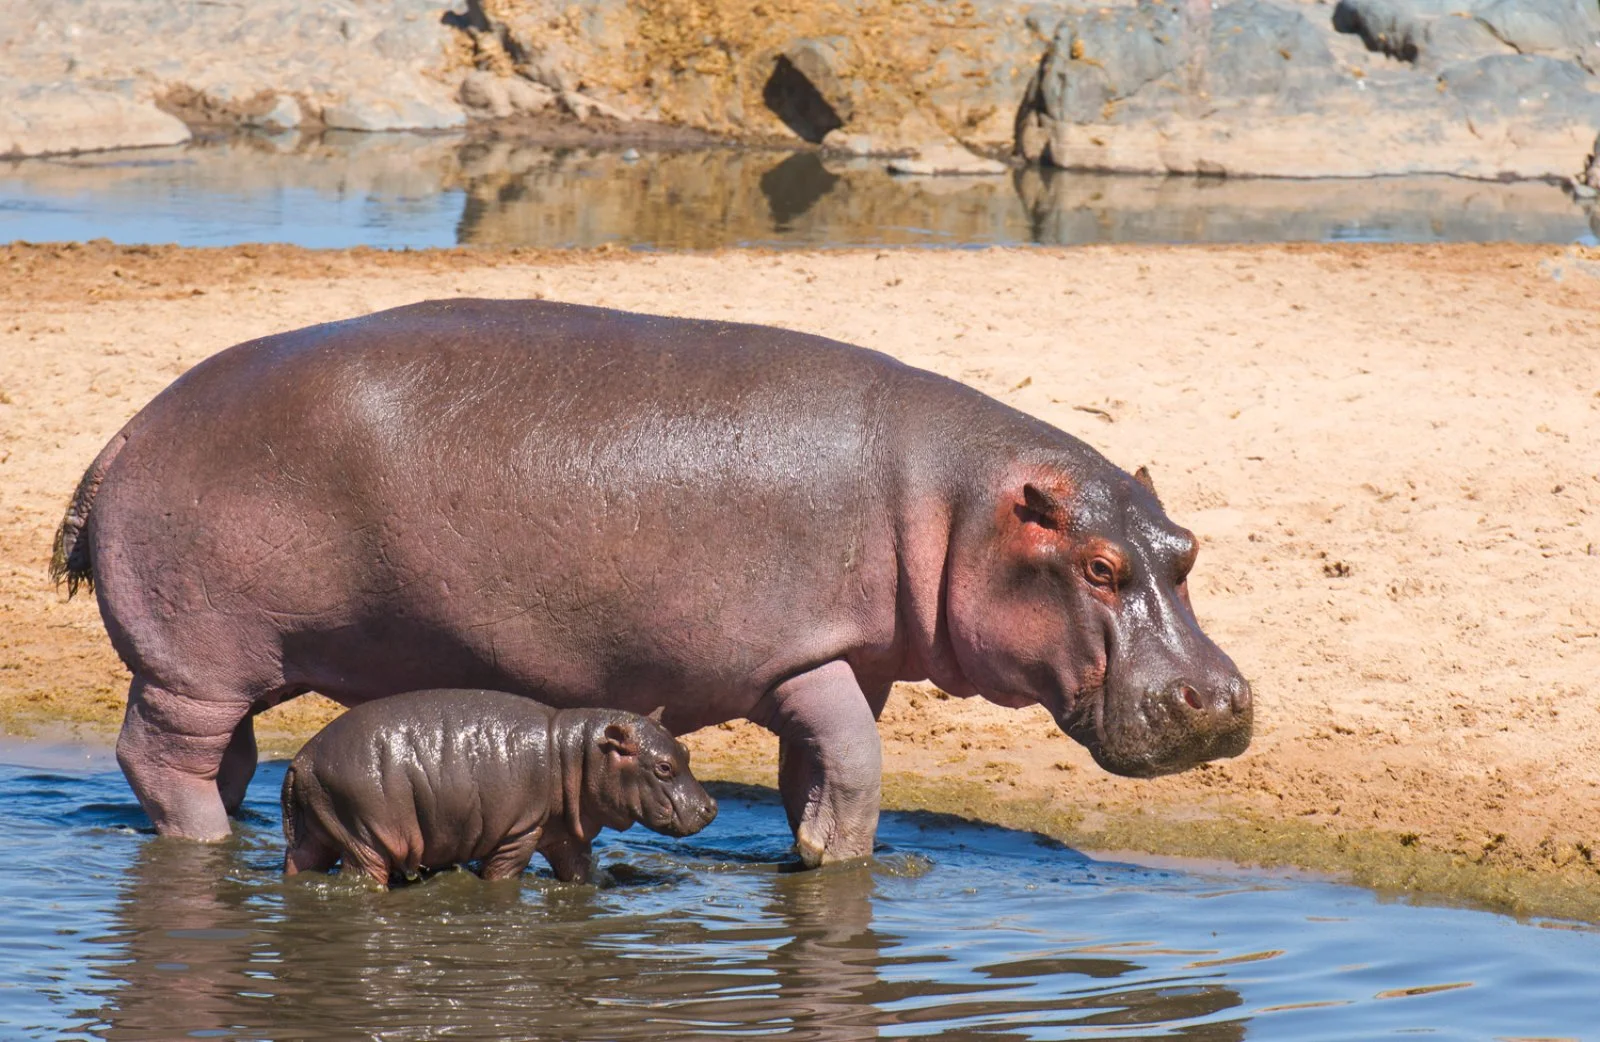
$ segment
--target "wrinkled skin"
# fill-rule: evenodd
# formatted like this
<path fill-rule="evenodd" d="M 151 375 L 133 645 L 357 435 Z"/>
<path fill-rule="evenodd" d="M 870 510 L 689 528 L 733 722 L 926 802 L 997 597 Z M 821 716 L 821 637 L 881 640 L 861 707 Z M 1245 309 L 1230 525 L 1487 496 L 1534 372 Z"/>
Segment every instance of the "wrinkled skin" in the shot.
<path fill-rule="evenodd" d="M 674 734 L 745 717 L 780 738 L 780 787 L 801 856 L 809 864 L 870 854 L 877 820 L 881 750 L 875 724 L 894 681 L 929 679 L 952 694 L 1046 708 L 1112 772 L 1156 775 L 1243 750 L 1252 728 L 1249 686 L 1194 620 L 1185 583 L 1195 539 L 1168 520 L 1152 491 L 1075 438 L 958 383 L 850 345 L 766 327 L 672 319 L 536 301 L 430 302 L 245 343 L 199 364 L 137 415 L 90 466 L 60 528 L 55 573 L 73 583 L 93 579 L 111 640 L 134 675 L 118 756 L 142 804 L 162 833 L 218 840 L 255 767 L 251 714 L 312 689 L 352 706 L 418 687 L 480 687 L 534 695 L 555 705 L 664 711 Z"/>
<path fill-rule="evenodd" d="M 690 773 L 688 752 L 655 720 L 611 710 L 555 710 L 522 696 L 486 690 L 413 691 L 354 709 L 333 721 L 301 749 L 286 772 L 282 800 L 286 845 L 285 872 L 326 871 L 342 860 L 344 869 L 386 885 L 395 877 L 415 878 L 425 870 L 473 864 L 486 880 L 520 876 L 535 853 L 543 854 L 560 880 L 588 882 L 593 877 L 592 841 L 601 827 L 624 831 L 636 822 L 664 835 L 690 836 L 716 817 L 716 803 Z"/>

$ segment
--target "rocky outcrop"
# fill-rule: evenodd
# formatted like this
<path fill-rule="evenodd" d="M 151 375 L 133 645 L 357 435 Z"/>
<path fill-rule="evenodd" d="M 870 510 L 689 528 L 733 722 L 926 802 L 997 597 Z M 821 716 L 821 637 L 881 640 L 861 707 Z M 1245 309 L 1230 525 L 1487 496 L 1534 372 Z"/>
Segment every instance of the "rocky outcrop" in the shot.
<path fill-rule="evenodd" d="M 225 121 L 280 129 L 305 123 L 365 131 L 454 128 L 466 123 L 448 67 L 459 33 L 445 21 L 447 7 L 431 0 L 255 0 L 240 4 L 58 0 L 46 5 L 0 0 L 0 64 L 9 78 L 0 81 L 0 123 L 15 153 L 30 154 L 171 143 L 183 124 L 157 110 L 160 105 L 194 122 Z"/>
<path fill-rule="evenodd" d="M 1569 0 L 1459 0 L 1342 0 L 1329 19 L 1325 7 L 1265 0 L 1235 0 L 1212 9 L 1205 0 L 1071 11 L 1062 20 L 1019 113 L 1016 147 L 1028 159 L 1073 169 L 1301 177 L 1332 177 L 1435 173 L 1481 178 L 1569 177 L 1600 122 L 1600 83 L 1589 71 L 1600 21 L 1600 10 Z"/>
<path fill-rule="evenodd" d="M 42 86 L 0 79 L 0 157 L 62 152 L 82 152 L 148 145 L 168 145 L 189 140 L 189 127 L 124 86 L 67 84 Z"/>
<path fill-rule="evenodd" d="M 1476 178 L 1577 178 L 1600 119 L 1600 3 L 1595 0 L 1218 0 L 828 0 L 458 0 L 454 9 L 441 0 L 255 0 L 243 4 L 61 0 L 46 5 L 0 0 L 0 144 L 18 154 L 169 142 L 180 130 L 158 107 L 192 124 L 236 123 L 278 131 L 303 126 L 369 131 L 460 128 L 467 122 L 533 116 L 608 126 L 652 121 L 756 140 L 805 141 L 848 156 L 900 156 L 903 170 L 974 172 L 1003 154 L 1070 169 L 1313 177 L 1436 172 Z"/>
<path fill-rule="evenodd" d="M 465 21 L 477 68 L 515 74 L 559 91 L 576 90 L 639 116 L 737 136 L 806 141 L 860 154 L 909 153 L 961 143 L 981 149 L 1005 151 L 1010 145 L 1018 98 L 1048 41 L 1039 18 L 1048 17 L 1049 5 L 1018 0 L 844 0 L 823 4 L 794 0 L 592 0 L 576 8 L 565 0 L 471 0 Z"/>

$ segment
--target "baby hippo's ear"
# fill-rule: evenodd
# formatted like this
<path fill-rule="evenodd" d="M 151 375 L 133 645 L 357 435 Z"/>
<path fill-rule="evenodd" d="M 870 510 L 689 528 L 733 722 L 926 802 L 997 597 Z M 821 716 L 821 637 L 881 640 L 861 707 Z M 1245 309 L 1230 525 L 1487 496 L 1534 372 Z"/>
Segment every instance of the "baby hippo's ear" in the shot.
<path fill-rule="evenodd" d="M 637 738 L 630 726 L 615 722 L 607 725 L 598 744 L 603 751 L 610 752 L 622 757 L 635 757 L 638 752 Z"/>
<path fill-rule="evenodd" d="M 661 724 L 663 718 L 665 706 L 661 704 L 647 715 L 647 719 L 657 724 Z"/>

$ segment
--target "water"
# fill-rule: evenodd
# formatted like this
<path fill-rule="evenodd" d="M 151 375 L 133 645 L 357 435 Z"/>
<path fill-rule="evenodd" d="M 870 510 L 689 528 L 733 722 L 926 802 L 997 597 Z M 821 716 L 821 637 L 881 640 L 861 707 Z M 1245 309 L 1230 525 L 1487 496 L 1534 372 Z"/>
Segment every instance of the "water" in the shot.
<path fill-rule="evenodd" d="M 879 160 L 834 161 L 809 153 L 731 149 L 645 151 L 635 159 L 616 150 L 553 149 L 512 142 L 466 142 L 454 137 L 329 132 L 318 137 L 246 138 L 61 158 L 0 162 L 0 242 L 86 240 L 209 246 L 280 241 L 312 247 L 416 248 L 458 245 L 704 249 L 744 246 L 946 246 L 1325 241 L 1505 241 L 1596 244 L 1600 211 L 1545 183 L 1496 184 L 1447 178 L 1299 181 L 1097 176 L 1028 169 L 988 178 L 897 178 Z"/>
<path fill-rule="evenodd" d="M 596 850 L 618 882 L 605 888 L 557 884 L 544 873 L 493 886 L 457 872 L 385 894 L 336 877 L 282 879 L 276 801 L 283 763 L 262 766 L 235 841 L 214 848 L 154 838 L 106 753 L 68 756 L 11 744 L 0 767 L 0 843 L 7 852 L 0 918 L 0 1036 L 9 1039 L 680 1039 L 766 1037 L 833 1040 L 935 1036 L 950 1039 L 1349 1039 L 1420 1033 L 1443 1039 L 1580 1037 L 1592 1031 L 1600 973 L 1600 936 L 1587 929 L 1525 923 L 1483 912 L 1387 902 L 1355 888 L 1234 871 L 1178 872 L 1094 860 L 1045 839 L 935 815 L 885 814 L 874 864 L 794 872 L 781 810 L 762 790 L 719 790 L 723 813 L 702 835 L 678 841 L 643 832 L 605 833 Z"/>

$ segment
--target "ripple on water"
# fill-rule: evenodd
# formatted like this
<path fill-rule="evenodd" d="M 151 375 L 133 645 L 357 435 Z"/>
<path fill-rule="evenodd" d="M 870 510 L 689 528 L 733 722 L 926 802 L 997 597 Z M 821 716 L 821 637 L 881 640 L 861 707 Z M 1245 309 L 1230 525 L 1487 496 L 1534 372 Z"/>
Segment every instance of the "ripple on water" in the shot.
<path fill-rule="evenodd" d="M 283 764 L 266 764 L 251 787 L 245 820 L 232 842 L 211 847 L 151 837 L 119 773 L 103 764 L 78 771 L 0 766 L 8 900 L 0 909 L 0 1036 L 44 1039 L 299 1038 L 309 1037 L 574 1039 L 943 1037 L 1028 1039 L 1180 1037 L 1200 1040 L 1366 1038 L 1421 1031 L 1440 1038 L 1573 1036 L 1590 1031 L 1600 973 L 1600 939 L 1591 929 L 1549 930 L 1487 913 L 1386 902 L 1355 888 L 1234 873 L 1195 874 L 1097 861 L 1046 839 L 930 814 L 884 814 L 875 862 L 794 872 L 781 808 L 758 790 L 723 789 L 721 815 L 707 832 L 682 842 L 635 830 L 603 837 L 599 856 L 617 882 L 604 888 L 561 885 L 542 873 L 495 885 L 455 871 L 385 894 L 336 876 L 282 879 L 275 802 Z"/>

